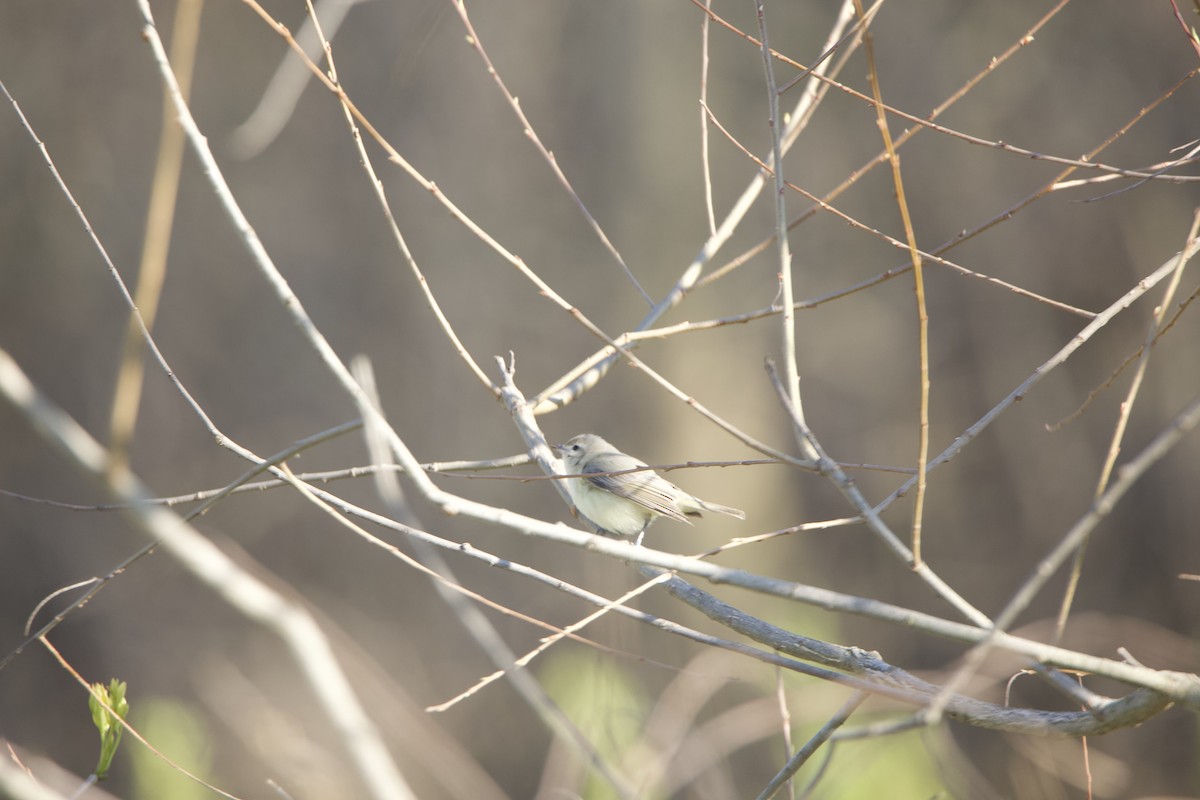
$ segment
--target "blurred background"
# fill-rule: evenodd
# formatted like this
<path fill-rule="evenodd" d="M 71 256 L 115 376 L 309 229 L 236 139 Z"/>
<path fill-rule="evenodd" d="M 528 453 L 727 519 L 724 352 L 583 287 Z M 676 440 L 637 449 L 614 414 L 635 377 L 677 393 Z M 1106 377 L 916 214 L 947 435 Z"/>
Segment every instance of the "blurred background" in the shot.
<path fill-rule="evenodd" d="M 269 142 L 244 129 L 280 63 L 295 56 L 248 5 L 219 1 L 200 5 L 191 108 L 256 234 L 339 356 L 370 355 L 388 418 L 421 461 L 498 458 L 524 450 L 507 412 L 466 369 L 440 330 L 383 219 L 335 98 L 313 81 Z M 421 797 L 610 797 L 503 681 L 436 715 L 422 710 L 461 693 L 494 668 L 423 576 L 338 527 L 293 491 L 232 496 L 195 525 L 316 613 L 392 752 Z M 539 135 L 651 298 L 663 298 L 708 239 L 701 145 L 701 9 L 688 2 L 468 4 L 479 39 Z M 314 798 L 365 796 L 344 751 L 279 640 L 232 610 L 162 553 L 141 560 L 50 636 L 88 681 L 127 680 L 133 724 L 171 758 L 236 796 Z M 474 221 L 611 336 L 636 327 L 648 307 L 524 134 L 448 2 L 370 0 L 350 8 L 332 43 L 341 84 L 382 135 Z M 530 669 L 645 797 L 754 797 L 785 761 L 775 681 L 784 683 L 795 741 L 804 742 L 848 697 L 844 690 L 700 647 L 625 619 L 603 618 L 584 633 L 616 652 L 560 643 Z M 931 566 L 983 612 L 994 615 L 1091 502 L 1132 369 L 1058 429 L 1144 341 L 1163 283 L 1112 322 L 928 481 L 923 551 Z M 1150 110 L 1093 160 L 1134 170 L 1183 156 L 1198 135 L 1200 87 L 1189 77 L 1199 60 L 1167 3 L 1065 2 L 1036 34 L 938 119 L 950 129 L 1060 157 L 1077 159 Z M 162 124 L 162 88 L 135 3 L 11 0 L 0 5 L 0 77 L 39 135 L 125 282 L 137 283 Z M 190 151 L 183 165 L 155 337 L 174 372 L 225 435 L 262 456 L 357 416 L 259 275 Z M 107 443 L 128 313 L 114 280 L 9 105 L 0 114 L 0 344 L 46 394 Z M 1175 708 L 1132 730 L 1081 743 L 1013 737 L 958 725 L 839 745 L 815 797 L 1087 797 L 1135 797 L 1200 795 L 1196 713 Z M 1194 432 L 1147 473 L 1091 540 L 1064 645 L 1114 659 L 1120 646 L 1153 668 L 1200 671 L 1200 584 L 1177 576 L 1200 571 L 1200 440 Z M 1183 247 L 1200 195 L 1196 183 L 1114 181 L 1050 192 L 945 255 L 970 269 L 1088 312 L 1102 311 Z M 916 463 L 919 374 L 913 281 L 910 273 L 797 312 L 798 363 L 808 423 L 837 460 L 911 468 Z M 494 355 L 515 353 L 518 385 L 532 397 L 601 345 L 367 141 L 401 231 L 464 346 L 495 379 Z M 31 502 L 102 503 L 107 498 L 52 452 L 8 405 L 0 405 L 0 490 L 0 529 L 0 658 L 18 646 L 34 606 L 57 588 L 108 572 L 146 542 L 114 514 Z M 1083 316 L 928 263 L 932 455 L 943 450 L 1088 324 Z M 923 118 L 1023 38 L 1050 5 L 935 2 L 885 4 L 871 27 L 885 102 Z M 926 251 L 1017 206 L 1066 168 L 925 130 L 900 151 L 915 235 Z M 637 354 L 699 402 L 762 442 L 797 453 L 762 360 L 781 357 L 778 316 L 645 342 Z M 651 463 L 753 459 L 758 454 L 622 363 L 575 403 L 539 419 L 551 442 L 592 431 Z M 747 522 L 658 523 L 648 545 L 691 554 L 731 539 L 854 513 L 831 484 L 814 474 L 768 465 L 672 473 L 672 479 L 704 498 L 747 509 Z M 721 556 L 718 563 L 955 617 L 861 525 L 783 536 Z M 86 776 L 97 751 L 83 691 L 43 648 L 33 645 L 0 672 L 0 736 L 24 753 Z M 132 469 L 163 497 L 222 487 L 247 467 L 215 441 L 155 366 L 148 366 L 129 456 Z M 879 651 L 889 662 L 937 681 L 956 665 L 961 645 L 727 588 L 721 598 L 798 633 Z M 882 150 L 873 107 L 834 88 L 784 161 L 786 178 L 818 196 L 828 193 Z M 796 300 L 815 300 L 906 264 L 907 253 L 821 212 L 790 232 Z M 623 563 L 439 512 L 410 494 L 422 527 L 613 597 L 638 583 Z M 717 24 L 709 34 L 708 106 L 735 139 L 764 159 L 770 143 L 761 51 Z M 1157 344 L 1121 450 L 1133 457 L 1200 391 L 1200 325 L 1193 305 Z M 770 247 L 688 296 L 661 324 L 734 317 L 777 302 L 779 263 Z M 588 614 L 590 606 L 510 574 L 461 558 L 450 563 L 464 584 L 502 604 L 562 627 Z M 835 3 L 769 4 L 770 45 L 805 65 L 815 62 L 836 16 Z M 129 798 L 209 797 L 127 738 L 105 789 Z M 442 488 L 545 520 L 573 522 L 549 484 L 442 478 Z M 889 169 L 875 167 L 832 203 L 864 224 L 904 240 Z M 710 133 L 713 203 L 719 223 L 755 175 L 755 165 L 715 128 Z M 704 272 L 720 269 L 773 232 L 773 197 L 766 190 Z M 366 464 L 358 433 L 321 444 L 290 463 L 297 473 Z M 1066 580 L 1061 573 L 1021 619 L 1018 633 L 1049 640 Z M 658 591 L 636 606 L 716 635 L 730 634 Z M 516 653 L 535 647 L 544 630 L 485 611 Z M 1018 661 L 997 658 L 972 694 L 999 703 Z M 1012 703 L 1063 710 L 1067 701 L 1031 679 L 1016 681 Z M 899 473 L 855 471 L 855 481 L 877 503 L 905 480 Z M 758 30 L 752 3 L 715 3 L 714 11 L 745 32 Z M 382 509 L 369 479 L 335 484 L 347 501 Z M 867 60 L 856 50 L 838 79 L 869 95 Z M 297 32 L 305 19 L 301 3 L 265 2 L 266 11 Z M 889 506 L 884 519 L 904 537 L 912 518 L 911 496 Z M 158 31 L 171 40 L 177 4 L 153 2 Z M 1169 315 L 1198 290 L 1194 265 L 1185 273 Z M 852 723 L 887 717 L 895 705 L 872 700 Z M 793 108 L 804 82 L 782 94 L 781 107 Z M 789 193 L 791 219 L 812 205 Z M 798 72 L 777 62 L 780 86 Z M 891 116 L 894 137 L 914 125 Z"/>

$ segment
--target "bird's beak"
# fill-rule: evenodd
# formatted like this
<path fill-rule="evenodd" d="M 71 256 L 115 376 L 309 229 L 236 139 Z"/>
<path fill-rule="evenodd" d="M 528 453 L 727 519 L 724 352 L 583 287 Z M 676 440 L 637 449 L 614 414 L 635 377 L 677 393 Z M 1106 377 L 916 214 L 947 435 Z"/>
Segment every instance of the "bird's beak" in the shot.
<path fill-rule="evenodd" d="M 560 444 L 551 444 L 550 446 L 552 450 L 559 454 L 560 456 L 567 450 L 566 445 Z"/>

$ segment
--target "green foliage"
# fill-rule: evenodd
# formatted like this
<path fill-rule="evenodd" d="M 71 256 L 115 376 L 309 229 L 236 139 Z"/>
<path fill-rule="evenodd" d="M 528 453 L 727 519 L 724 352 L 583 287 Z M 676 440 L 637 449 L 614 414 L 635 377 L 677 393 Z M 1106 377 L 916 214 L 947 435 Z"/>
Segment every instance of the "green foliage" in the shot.
<path fill-rule="evenodd" d="M 135 724 L 137 728 L 157 750 L 180 766 L 203 778 L 211 769 L 211 750 L 208 732 L 200 718 L 185 704 L 166 698 L 154 698 L 140 702 Z M 136 748 L 130 752 L 133 764 L 133 799 L 138 800 L 206 800 L 212 797 L 211 792 L 181 773 L 154 753 L 145 748 Z"/>
<path fill-rule="evenodd" d="M 843 798 L 917 798 L 924 799 L 945 796 L 945 788 L 920 731 L 869 740 L 843 742 L 836 745 L 831 766 L 817 786 L 813 796 L 815 800 L 833 800 Z M 803 786 L 825 756 L 820 753 L 797 777 L 797 786 Z"/>
<path fill-rule="evenodd" d="M 92 684 L 89 703 L 92 719 L 99 732 L 101 745 L 99 758 L 94 773 L 98 780 L 105 779 L 122 737 L 124 729 L 119 719 L 124 719 L 129 711 L 129 704 L 126 698 L 126 683 L 113 678 L 107 688 L 101 683 Z"/>
<path fill-rule="evenodd" d="M 564 651 L 547 659 L 541 672 L 541 681 L 552 699 L 595 746 L 603 758 L 618 765 L 639 740 L 648 709 L 647 700 L 638 684 L 609 658 L 591 653 L 568 653 Z M 617 796 L 605 781 L 592 775 L 582 795 L 589 800 L 606 800 Z"/>

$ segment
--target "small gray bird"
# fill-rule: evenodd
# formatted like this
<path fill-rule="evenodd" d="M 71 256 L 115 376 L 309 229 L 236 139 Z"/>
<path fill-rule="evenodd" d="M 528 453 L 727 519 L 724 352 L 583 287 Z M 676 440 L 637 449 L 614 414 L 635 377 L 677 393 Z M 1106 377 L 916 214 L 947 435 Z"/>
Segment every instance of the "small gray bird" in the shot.
<path fill-rule="evenodd" d="M 690 524 L 689 516 L 701 516 L 703 511 L 712 511 L 743 519 L 746 515 L 740 510 L 696 498 L 650 470 L 613 475 L 604 474 L 648 466 L 635 458 L 619 451 L 601 437 L 591 434 L 579 434 L 566 443 L 552 446 L 564 459 L 568 473 L 587 476 L 567 480 L 569 493 L 578 511 L 603 530 L 616 535 L 636 538 L 636 544 L 640 544 L 647 527 L 656 517 L 663 516 Z"/>

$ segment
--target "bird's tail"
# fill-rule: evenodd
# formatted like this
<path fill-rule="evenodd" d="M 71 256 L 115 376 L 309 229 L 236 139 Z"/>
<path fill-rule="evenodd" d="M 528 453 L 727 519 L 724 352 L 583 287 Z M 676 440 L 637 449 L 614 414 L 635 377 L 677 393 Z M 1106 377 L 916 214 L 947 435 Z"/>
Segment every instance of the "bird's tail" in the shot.
<path fill-rule="evenodd" d="M 736 508 L 726 506 L 719 504 L 706 501 L 701 501 L 701 505 L 704 510 L 720 513 L 743 520 L 746 518 L 746 514 L 742 511 Z"/>

